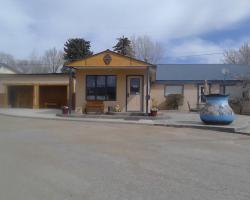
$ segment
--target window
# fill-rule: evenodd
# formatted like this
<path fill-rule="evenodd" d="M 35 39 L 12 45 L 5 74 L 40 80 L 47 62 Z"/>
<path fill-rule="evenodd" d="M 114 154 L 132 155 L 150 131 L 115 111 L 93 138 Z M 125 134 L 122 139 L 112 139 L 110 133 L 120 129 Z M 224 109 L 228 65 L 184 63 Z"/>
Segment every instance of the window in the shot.
<path fill-rule="evenodd" d="M 86 99 L 88 100 L 92 100 L 111 101 L 115 101 L 116 99 L 116 76 L 112 75 L 87 75 L 86 78 Z"/>
<path fill-rule="evenodd" d="M 165 96 L 167 96 L 171 94 L 183 94 L 183 85 L 168 85 L 170 86 L 166 86 L 165 89 Z"/>
<path fill-rule="evenodd" d="M 106 98 L 106 76 L 96 76 L 96 89 L 95 87 L 96 93 L 96 100 L 100 100 L 104 101 Z"/>
<path fill-rule="evenodd" d="M 107 85 L 106 89 L 107 93 L 107 97 L 106 95 L 107 99 L 105 99 L 109 101 L 113 100 L 116 100 L 116 76 L 107 76 L 107 83 L 106 81 Z"/>
<path fill-rule="evenodd" d="M 140 93 L 140 78 L 131 78 L 130 81 L 130 93 L 131 95 L 135 95 Z"/>
<path fill-rule="evenodd" d="M 95 100 L 95 76 L 87 76 L 87 84 L 86 82 L 87 86 L 86 88 L 87 98 L 89 100 Z"/>
<path fill-rule="evenodd" d="M 200 86 L 200 100 L 202 103 L 206 102 L 205 91 L 205 90 L 204 86 Z"/>

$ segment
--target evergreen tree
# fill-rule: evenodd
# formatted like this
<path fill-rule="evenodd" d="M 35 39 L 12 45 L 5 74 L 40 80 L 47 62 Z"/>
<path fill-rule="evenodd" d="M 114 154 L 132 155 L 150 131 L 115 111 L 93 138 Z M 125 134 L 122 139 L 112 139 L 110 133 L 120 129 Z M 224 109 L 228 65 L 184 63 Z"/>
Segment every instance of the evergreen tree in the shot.
<path fill-rule="evenodd" d="M 89 50 L 91 46 L 90 41 L 87 41 L 82 38 L 70 38 L 72 39 L 68 39 L 68 40 L 64 45 L 64 59 L 67 61 L 71 61 L 79 59 L 85 58 L 88 56 L 93 54 L 93 52 Z"/>
<path fill-rule="evenodd" d="M 128 56 L 133 56 L 133 53 L 131 45 L 131 41 L 126 37 L 123 36 L 117 39 L 118 41 L 117 43 L 113 48 L 114 51 L 120 54 Z"/>

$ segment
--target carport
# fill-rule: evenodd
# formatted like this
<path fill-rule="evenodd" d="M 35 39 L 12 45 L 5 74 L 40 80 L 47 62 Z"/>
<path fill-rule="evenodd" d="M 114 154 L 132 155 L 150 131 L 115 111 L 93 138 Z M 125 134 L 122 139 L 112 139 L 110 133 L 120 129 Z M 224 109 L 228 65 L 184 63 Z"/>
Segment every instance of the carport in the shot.
<path fill-rule="evenodd" d="M 13 108 L 32 108 L 33 106 L 33 86 L 31 85 L 16 85 L 14 86 L 8 86 L 8 98 L 9 106 Z"/>
<path fill-rule="evenodd" d="M 60 107 L 68 104 L 69 86 L 69 79 L 68 74 L 5 74 L 0 76 L 0 107 L 21 108 L 32 108 L 36 109 L 43 108 L 62 108 Z M 73 96 L 73 101 L 72 103 L 74 107 L 74 95 Z M 74 90 L 74 86 L 71 88 L 73 89 L 72 93 L 74 94 Z"/>
<path fill-rule="evenodd" d="M 67 105 L 67 86 L 65 85 L 40 85 L 39 88 L 39 108 L 60 108 L 65 105 Z"/>

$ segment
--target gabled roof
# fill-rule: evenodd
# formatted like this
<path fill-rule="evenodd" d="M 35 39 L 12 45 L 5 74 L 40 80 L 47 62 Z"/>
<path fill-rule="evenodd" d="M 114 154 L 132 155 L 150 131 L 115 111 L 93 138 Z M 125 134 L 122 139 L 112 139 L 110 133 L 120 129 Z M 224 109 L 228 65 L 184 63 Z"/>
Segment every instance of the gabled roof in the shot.
<path fill-rule="evenodd" d="M 0 63 L 0 68 L 4 68 L 14 73 L 18 73 L 18 71 L 12 67 L 4 63 Z M 0 71 L 0 73 L 1 73 L 1 72 Z"/>
<path fill-rule="evenodd" d="M 108 49 L 106 50 L 101 52 L 90 56 L 86 58 L 70 62 L 64 65 L 67 67 L 79 67 L 77 68 L 86 67 L 128 67 L 132 66 L 137 67 L 141 67 L 154 66 L 151 64 L 146 62 L 130 57 L 117 53 Z M 105 63 L 104 59 L 107 54 L 110 59 L 110 62 Z"/>
<path fill-rule="evenodd" d="M 246 76 L 250 76 L 250 66 L 246 65 L 226 64 L 159 64 L 161 65 L 157 65 L 156 76 L 156 80 L 159 81 L 188 81 L 211 80 L 216 81 L 223 80 L 239 80 L 241 77 Z"/>

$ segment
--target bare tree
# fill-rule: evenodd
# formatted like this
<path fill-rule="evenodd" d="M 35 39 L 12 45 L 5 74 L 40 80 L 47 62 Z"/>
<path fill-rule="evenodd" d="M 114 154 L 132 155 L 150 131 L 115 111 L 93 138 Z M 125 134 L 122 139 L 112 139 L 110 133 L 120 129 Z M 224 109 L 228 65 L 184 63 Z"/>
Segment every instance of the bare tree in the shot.
<path fill-rule="evenodd" d="M 29 67 L 30 69 L 28 73 L 48 73 L 48 67 L 44 65 L 43 61 L 42 63 L 42 58 L 39 56 L 35 50 L 33 50 L 30 56 L 28 63 L 29 63 Z"/>
<path fill-rule="evenodd" d="M 134 55 L 134 57 L 138 59 L 143 60 L 146 62 L 152 63 L 155 64 L 161 59 L 164 53 L 164 49 L 162 45 L 158 42 L 154 42 L 150 37 L 145 35 L 146 36 L 141 36 L 135 37 L 134 35 L 131 39 L 131 43 Z"/>
<path fill-rule="evenodd" d="M 250 65 L 250 45 L 249 43 L 245 43 L 237 50 L 230 49 L 225 51 L 224 54 L 224 63 L 229 64 L 243 64 Z"/>
<path fill-rule="evenodd" d="M 54 73 L 58 72 L 58 69 L 63 65 L 64 61 L 64 55 L 62 51 L 57 51 L 57 49 L 55 47 L 51 49 L 46 50 L 43 57 L 42 58 L 44 65 L 47 68 L 48 72 Z"/>
<path fill-rule="evenodd" d="M 30 71 L 29 61 L 27 60 L 17 60 L 10 54 L 2 52 L 0 52 L 0 63 L 3 63 L 8 65 L 20 73 L 29 73 Z"/>
<path fill-rule="evenodd" d="M 242 64 L 249 65 L 250 67 L 250 45 L 249 43 L 245 43 L 237 50 L 232 50 L 232 49 L 224 51 L 224 63 L 229 64 Z M 249 102 L 250 100 L 250 95 L 249 97 L 250 91 L 250 79 L 249 75 L 241 75 L 235 77 L 243 81 L 242 88 L 242 95 L 237 97 L 230 98 L 229 102 L 233 105 L 239 107 L 239 113 L 241 114 L 244 109 L 244 106 L 245 102 Z"/>
<path fill-rule="evenodd" d="M 27 60 L 16 60 L 16 68 L 19 72 L 24 74 L 29 73 L 30 73 L 31 70 L 30 69 L 29 61 Z"/>
<path fill-rule="evenodd" d="M 56 48 L 52 48 L 47 50 L 42 57 L 38 55 L 38 54 L 34 49 L 31 53 L 29 58 L 27 59 L 17 60 L 11 55 L 6 53 L 0 52 L 0 63 L 2 63 L 6 64 L 15 69 L 20 73 L 25 73 L 23 74 L 32 73 L 47 73 L 49 72 L 54 73 L 58 72 L 60 67 L 63 65 L 64 61 L 63 56 L 63 52 L 61 51 L 57 51 Z"/>

